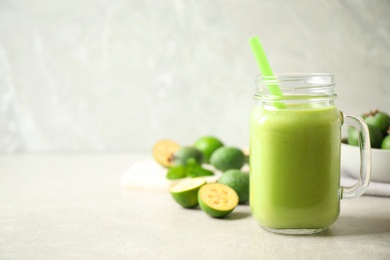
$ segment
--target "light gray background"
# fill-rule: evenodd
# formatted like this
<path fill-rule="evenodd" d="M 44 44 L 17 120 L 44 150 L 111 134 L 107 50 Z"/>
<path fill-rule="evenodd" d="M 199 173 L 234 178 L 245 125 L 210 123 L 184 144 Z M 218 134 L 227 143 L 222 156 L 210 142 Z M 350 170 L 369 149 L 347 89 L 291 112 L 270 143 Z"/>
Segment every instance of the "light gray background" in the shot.
<path fill-rule="evenodd" d="M 324 0 L 320 1 L 308 0 L 241 0 L 211 0 L 138 0 L 80 0 L 76 1 L 58 0 L 0 0 L 0 152 L 121 151 L 149 151 L 155 141 L 161 138 L 172 138 L 183 144 L 205 134 L 217 135 L 230 145 L 248 145 L 249 112 L 253 104 L 254 80 L 258 70 L 247 40 L 254 35 L 260 36 L 274 72 L 326 72 L 335 74 L 338 94 L 337 105 L 343 112 L 358 114 L 376 108 L 390 112 L 390 0 Z"/>

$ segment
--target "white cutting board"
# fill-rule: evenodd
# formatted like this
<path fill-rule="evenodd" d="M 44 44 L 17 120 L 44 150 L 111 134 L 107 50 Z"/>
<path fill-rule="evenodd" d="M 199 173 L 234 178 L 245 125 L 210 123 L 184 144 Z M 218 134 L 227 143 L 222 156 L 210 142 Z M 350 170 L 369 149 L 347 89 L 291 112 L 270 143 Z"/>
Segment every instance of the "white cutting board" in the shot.
<path fill-rule="evenodd" d="M 133 190 L 161 191 L 168 191 L 170 186 L 175 183 L 182 180 L 177 180 L 173 181 L 166 179 L 167 169 L 158 164 L 153 158 L 139 161 L 130 166 L 128 170 L 122 175 L 121 182 L 122 187 L 126 189 Z M 216 182 L 219 178 L 221 174 L 219 171 L 215 171 L 216 170 L 209 167 L 212 167 L 208 165 L 204 166 L 214 171 L 215 175 L 205 177 L 208 182 Z"/>

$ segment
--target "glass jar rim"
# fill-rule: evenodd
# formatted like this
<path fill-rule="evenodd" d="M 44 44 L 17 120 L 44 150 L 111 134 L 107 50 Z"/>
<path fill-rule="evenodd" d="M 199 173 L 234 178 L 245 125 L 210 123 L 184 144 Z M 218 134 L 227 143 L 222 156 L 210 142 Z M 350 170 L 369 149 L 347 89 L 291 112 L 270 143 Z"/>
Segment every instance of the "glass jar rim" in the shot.
<path fill-rule="evenodd" d="M 260 99 L 264 101 L 277 100 L 309 100 L 313 101 L 324 100 L 334 100 L 337 96 L 334 91 L 335 83 L 333 74 L 327 73 L 278 73 L 273 76 L 266 76 L 258 75 L 256 78 L 256 90 L 255 99 Z M 282 96 L 275 96 L 270 93 L 268 87 L 271 85 L 278 85 L 283 94 Z"/>
<path fill-rule="evenodd" d="M 272 76 L 269 76 L 257 75 L 256 78 L 258 80 L 268 81 L 272 80 L 291 81 L 297 80 L 305 78 L 326 78 L 330 80 L 334 85 L 334 75 L 329 73 L 276 73 Z"/>

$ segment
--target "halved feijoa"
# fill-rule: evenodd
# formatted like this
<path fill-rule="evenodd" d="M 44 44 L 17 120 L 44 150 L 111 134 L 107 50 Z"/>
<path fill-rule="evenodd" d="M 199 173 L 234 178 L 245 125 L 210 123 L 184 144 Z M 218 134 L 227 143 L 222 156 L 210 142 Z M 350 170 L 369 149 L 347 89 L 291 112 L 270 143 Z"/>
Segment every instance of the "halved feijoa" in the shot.
<path fill-rule="evenodd" d="M 152 152 L 154 159 L 160 164 L 165 167 L 169 167 L 173 165 L 173 156 L 176 151 L 180 148 L 180 145 L 173 141 L 169 140 L 159 140 L 154 146 Z"/>
<path fill-rule="evenodd" d="M 176 202 L 180 205 L 185 208 L 192 208 L 198 205 L 198 192 L 201 187 L 206 184 L 206 180 L 203 178 L 199 177 L 197 178 L 187 179 L 180 182 L 174 185 L 170 188 L 170 193 Z"/>
<path fill-rule="evenodd" d="M 224 184 L 216 183 L 211 183 L 203 185 L 199 190 L 198 197 L 199 205 L 204 212 L 213 217 L 218 218 L 224 217 L 232 212 L 238 204 L 239 199 L 237 193 L 233 189 L 228 186 Z"/>

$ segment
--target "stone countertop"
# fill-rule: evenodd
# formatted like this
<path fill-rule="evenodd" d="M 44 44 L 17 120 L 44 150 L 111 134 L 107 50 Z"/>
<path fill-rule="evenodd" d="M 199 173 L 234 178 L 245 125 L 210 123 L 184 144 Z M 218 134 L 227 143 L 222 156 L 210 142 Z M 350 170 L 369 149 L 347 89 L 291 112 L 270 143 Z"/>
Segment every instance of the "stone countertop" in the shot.
<path fill-rule="evenodd" d="M 251 216 L 249 206 L 240 204 L 230 216 L 224 219 L 212 219 L 198 209 L 184 210 L 173 201 L 168 192 L 158 192 L 134 190 L 125 190 L 121 187 L 120 180 L 123 173 L 136 161 L 148 158 L 149 154 L 134 154 L 94 153 L 90 154 L 26 154 L 0 155 L 0 259 L 342 259 L 390 259 L 390 198 L 364 196 L 359 199 L 342 201 L 340 217 L 329 229 L 320 234 L 309 236 L 293 236 L 279 235 L 268 232 L 259 227 Z"/>

